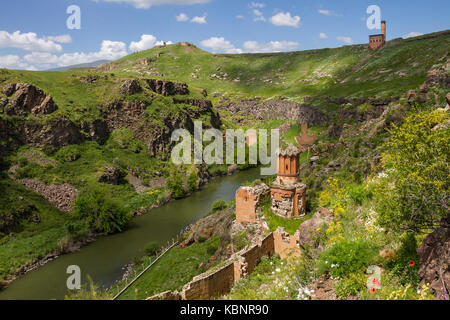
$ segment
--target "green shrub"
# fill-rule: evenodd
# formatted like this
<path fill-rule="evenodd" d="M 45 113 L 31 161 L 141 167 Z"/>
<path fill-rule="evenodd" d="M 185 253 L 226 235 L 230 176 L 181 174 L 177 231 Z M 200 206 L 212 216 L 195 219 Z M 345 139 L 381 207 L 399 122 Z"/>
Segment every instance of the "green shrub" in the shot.
<path fill-rule="evenodd" d="M 29 164 L 28 160 L 24 157 L 20 157 L 18 160 L 18 163 L 19 167 L 23 168 L 24 167 L 28 165 Z"/>
<path fill-rule="evenodd" d="M 59 161 L 66 162 L 72 162 L 78 160 L 81 156 L 81 152 L 78 146 L 79 145 L 71 145 L 61 149 L 56 153 L 56 157 Z"/>
<path fill-rule="evenodd" d="M 366 199 L 370 199 L 371 195 L 371 192 L 367 189 L 365 185 L 359 184 L 360 185 L 351 184 L 353 185 L 349 185 L 346 189 L 346 192 L 348 196 L 353 203 L 357 205 L 362 205 L 362 204 Z"/>
<path fill-rule="evenodd" d="M 374 244 L 365 240 L 358 240 L 354 241 L 346 240 L 342 240 L 320 253 L 317 263 L 319 274 L 327 272 L 332 276 L 338 278 L 343 278 L 349 276 L 353 273 L 365 272 L 366 268 L 373 263 L 376 256 L 376 248 Z"/>
<path fill-rule="evenodd" d="M 198 187 L 198 177 L 196 171 L 191 171 L 188 177 L 188 182 L 189 190 L 191 191 L 195 191 Z"/>
<path fill-rule="evenodd" d="M 394 125 L 391 131 L 392 138 L 386 145 L 386 151 L 383 155 L 383 163 L 389 178 L 394 183 L 392 187 L 388 185 L 382 185 L 377 189 L 376 202 L 378 206 L 379 222 L 383 227 L 401 231 L 411 231 L 419 233 L 424 229 L 430 229 L 436 227 L 442 218 L 448 214 L 447 210 L 442 206 L 441 201 L 447 197 L 450 186 L 450 176 L 448 172 L 448 165 L 450 161 L 450 138 L 449 129 L 432 130 L 438 125 L 450 119 L 450 115 L 443 111 L 436 110 L 431 112 L 417 112 L 406 118 L 404 123 L 398 127 Z"/>
<path fill-rule="evenodd" d="M 121 128 L 116 130 L 112 133 L 110 138 L 110 142 L 115 145 L 122 149 L 127 149 L 135 153 L 138 153 L 143 150 L 145 146 L 143 142 L 136 138 L 133 132 L 130 130 L 126 128 Z"/>
<path fill-rule="evenodd" d="M 233 243 L 236 251 L 240 251 L 241 250 L 248 244 L 247 235 L 246 231 L 244 231 L 240 233 L 235 235 L 233 238 Z"/>
<path fill-rule="evenodd" d="M 218 200 L 214 201 L 211 207 L 211 211 L 214 213 L 225 209 L 227 208 L 227 204 L 226 201 L 222 200 Z"/>
<path fill-rule="evenodd" d="M 101 188 L 96 188 L 79 196 L 75 201 L 74 208 L 72 215 L 72 221 L 81 221 L 89 227 L 89 229 L 95 232 L 104 232 L 109 234 L 123 231 L 131 220 L 131 214 L 119 203 L 115 201 Z"/>
<path fill-rule="evenodd" d="M 415 236 L 411 233 L 407 233 L 401 237 L 401 245 L 397 252 L 397 259 L 395 259 L 386 263 L 387 268 L 391 269 L 391 274 L 398 277 L 398 282 L 403 285 L 407 285 L 409 284 L 414 286 L 418 285 L 419 281 L 418 273 L 419 265 L 419 257 L 417 253 L 417 242 Z M 410 265 L 410 261 L 414 261 L 414 265 Z"/>
<path fill-rule="evenodd" d="M 174 170 L 166 182 L 166 186 L 171 193 L 172 197 L 176 199 L 183 197 L 185 193 L 183 186 L 183 182 L 182 175 L 176 170 Z"/>
<path fill-rule="evenodd" d="M 348 277 L 343 279 L 336 283 L 334 287 L 337 297 L 343 300 L 347 299 L 351 296 L 355 296 L 367 287 L 367 281 L 366 277 L 362 272 L 357 274 L 352 274 Z"/>

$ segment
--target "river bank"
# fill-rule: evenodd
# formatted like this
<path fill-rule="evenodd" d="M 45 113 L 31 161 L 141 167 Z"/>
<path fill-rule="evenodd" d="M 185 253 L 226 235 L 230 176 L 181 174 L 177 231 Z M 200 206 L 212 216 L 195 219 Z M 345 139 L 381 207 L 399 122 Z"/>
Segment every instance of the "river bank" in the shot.
<path fill-rule="evenodd" d="M 219 179 L 213 179 L 201 189 L 188 197 L 176 201 L 172 201 L 163 206 L 153 209 L 151 214 L 135 217 L 129 229 L 122 233 L 96 238 L 94 242 L 89 243 L 73 253 L 60 255 L 56 257 L 50 257 L 46 263 L 23 274 L 10 284 L 7 289 L 0 291 L 0 299 L 62 299 L 66 293 L 65 282 L 67 278 L 66 269 L 69 265 L 79 265 L 82 270 L 84 283 L 86 283 L 88 274 L 97 283 L 107 288 L 123 275 L 123 267 L 128 264 L 136 257 L 143 256 L 145 244 L 152 241 L 162 244 L 166 243 L 188 225 L 196 221 L 204 215 L 208 213 L 211 205 L 216 199 L 230 200 L 234 198 L 234 193 L 242 183 L 259 177 L 259 169 L 254 168 L 229 176 L 225 176 Z"/>

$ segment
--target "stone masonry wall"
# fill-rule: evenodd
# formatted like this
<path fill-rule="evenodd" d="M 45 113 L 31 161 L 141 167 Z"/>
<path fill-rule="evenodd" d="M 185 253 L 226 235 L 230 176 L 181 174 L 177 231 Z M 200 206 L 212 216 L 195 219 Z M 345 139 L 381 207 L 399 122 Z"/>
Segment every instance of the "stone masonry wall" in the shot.
<path fill-rule="evenodd" d="M 184 286 L 181 295 L 183 300 L 205 300 L 209 299 L 213 297 L 217 297 L 227 293 L 231 290 L 235 280 L 235 262 L 232 262 L 227 265 L 214 273 L 206 276 L 201 275 L 194 278 L 193 281 Z"/>
<path fill-rule="evenodd" d="M 251 274 L 264 256 L 271 256 L 278 253 L 282 259 L 286 258 L 289 254 L 296 256 L 300 254 L 300 248 L 297 240 L 299 233 L 298 231 L 293 237 L 286 233 L 283 228 L 278 228 L 275 232 L 271 233 L 258 244 L 256 244 L 236 257 L 225 266 L 211 274 L 205 273 L 196 277 L 190 282 L 184 286 L 181 293 L 175 292 L 165 292 L 149 298 L 146 300 L 176 299 L 179 297 L 184 300 L 205 300 L 221 296 L 230 292 L 234 283 L 247 275 Z"/>

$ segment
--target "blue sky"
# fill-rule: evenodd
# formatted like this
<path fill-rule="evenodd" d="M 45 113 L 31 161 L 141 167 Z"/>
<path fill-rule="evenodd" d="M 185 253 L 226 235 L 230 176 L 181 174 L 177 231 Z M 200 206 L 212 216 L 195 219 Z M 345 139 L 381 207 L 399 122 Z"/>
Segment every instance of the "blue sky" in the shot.
<path fill-rule="evenodd" d="M 53 67 L 77 64 L 103 59 L 113 60 L 132 52 L 149 48 L 161 41 L 174 42 L 189 41 L 210 52 L 226 52 L 230 53 L 304 50 L 317 48 L 336 47 L 348 44 L 367 43 L 369 34 L 380 33 L 380 30 L 369 30 L 365 22 L 369 16 L 366 12 L 368 5 L 378 5 L 381 10 L 381 18 L 387 21 L 387 35 L 389 39 L 450 29 L 448 14 L 450 10 L 450 0 L 421 1 L 391 0 L 370 1 L 362 0 L 271 0 L 267 1 L 223 0 L 16 0 L 12 1 L 2 1 L 0 15 L 0 67 L 19 69 L 41 70 Z M 81 30 L 71 30 L 67 28 L 66 21 L 70 15 L 65 12 L 70 5 L 78 5 L 81 11 Z"/>

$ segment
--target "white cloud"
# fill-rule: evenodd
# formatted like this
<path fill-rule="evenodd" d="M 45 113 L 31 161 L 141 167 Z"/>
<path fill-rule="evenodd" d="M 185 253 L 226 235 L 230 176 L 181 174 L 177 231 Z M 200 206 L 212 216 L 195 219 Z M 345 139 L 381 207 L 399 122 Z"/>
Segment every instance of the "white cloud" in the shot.
<path fill-rule="evenodd" d="M 5 68 L 17 65 L 20 61 L 20 57 L 16 55 L 7 55 L 5 56 L 0 56 L 0 66 L 1 68 Z"/>
<path fill-rule="evenodd" d="M 265 3 L 252 2 L 249 6 L 251 8 L 263 8 L 265 7 Z"/>
<path fill-rule="evenodd" d="M 283 13 L 285 12 L 280 12 L 269 19 L 269 20 L 273 25 L 278 26 L 299 27 L 300 25 L 301 20 L 300 16 L 291 16 L 290 12 Z"/>
<path fill-rule="evenodd" d="M 200 45 L 206 48 L 213 50 L 213 52 L 235 53 L 242 53 L 242 49 L 237 49 L 231 42 L 227 40 L 226 41 L 224 37 L 211 37 L 210 39 L 204 40 L 200 42 Z"/>
<path fill-rule="evenodd" d="M 319 34 L 319 38 L 321 39 L 325 39 L 329 37 L 324 33 L 323 32 Z"/>
<path fill-rule="evenodd" d="M 72 41 L 72 39 L 70 35 L 66 34 L 67 35 L 53 36 L 48 36 L 44 38 L 58 43 L 71 43 Z"/>
<path fill-rule="evenodd" d="M 243 46 L 244 52 L 255 53 L 280 52 L 285 51 L 291 51 L 296 49 L 300 45 L 298 42 L 288 41 L 272 41 L 268 43 L 260 43 L 256 41 L 246 41 Z"/>
<path fill-rule="evenodd" d="M 59 67 L 93 62 L 99 60 L 115 60 L 128 54 L 126 44 L 122 42 L 119 42 L 104 40 L 99 51 L 86 53 L 82 52 L 69 53 L 65 53 L 61 55 L 57 55 L 49 52 L 35 51 L 30 53 L 21 58 L 17 56 L 0 56 L 0 67 L 5 67 L 15 69 L 37 70 L 37 68 L 42 69 L 47 69 L 53 66 L 61 66 Z M 157 45 L 158 41 L 154 44 Z"/>
<path fill-rule="evenodd" d="M 254 8 L 253 13 L 255 16 L 254 21 L 263 21 L 265 22 L 266 20 L 263 14 L 260 10 L 256 9 L 255 10 Z"/>
<path fill-rule="evenodd" d="M 19 56 L 15 55 L 7 55 L 5 56 L 0 56 L 0 68 L 16 69 L 29 70 L 37 70 L 35 67 L 28 64 L 23 61 Z"/>
<path fill-rule="evenodd" d="M 141 36 L 141 40 L 137 42 L 133 41 L 130 43 L 129 48 L 130 51 L 140 51 L 144 50 L 149 49 L 155 46 L 157 39 L 155 36 L 151 35 L 144 34 Z"/>
<path fill-rule="evenodd" d="M 179 22 L 184 22 L 189 20 L 189 17 L 184 13 L 180 13 L 177 17 L 176 15 L 176 20 Z"/>
<path fill-rule="evenodd" d="M 191 20 L 192 23 L 205 24 L 207 24 L 206 17 L 206 13 L 205 15 L 200 17 L 201 16 L 196 16 L 193 18 Z"/>
<path fill-rule="evenodd" d="M 343 42 L 347 44 L 351 44 L 353 43 L 353 39 L 350 37 L 339 36 L 338 35 L 337 40 Z"/>
<path fill-rule="evenodd" d="M 189 5 L 207 3 L 211 1 L 212 0 L 92 0 L 95 2 L 104 2 L 119 3 L 123 3 L 130 4 L 139 9 L 148 9 L 152 6 L 162 5 L 166 4 L 181 5 Z"/>
<path fill-rule="evenodd" d="M 321 9 L 317 11 L 320 12 L 318 13 L 328 16 L 337 16 L 337 15 L 334 11 L 330 10 Z"/>
<path fill-rule="evenodd" d="M 67 66 L 76 64 L 87 63 L 99 60 L 114 60 L 122 57 L 128 54 L 125 43 L 106 40 L 105 39 L 102 43 L 100 51 L 96 52 L 86 53 L 67 53 L 62 55 L 57 58 L 59 58 L 58 65 L 61 66 Z"/>
<path fill-rule="evenodd" d="M 46 68 L 51 65 L 66 66 L 93 62 L 99 60 L 114 60 L 122 57 L 128 54 L 125 43 L 106 40 L 104 40 L 101 45 L 100 51 L 87 53 L 82 52 L 66 53 L 59 56 L 44 52 L 33 52 L 25 56 L 23 60 L 28 63 L 39 66 L 41 68 Z"/>
<path fill-rule="evenodd" d="M 236 15 L 236 18 L 239 19 L 244 19 L 244 16 L 242 15 Z"/>
<path fill-rule="evenodd" d="M 222 37 L 213 37 L 206 40 L 201 41 L 200 45 L 206 48 L 210 49 L 214 52 L 231 53 L 233 54 L 246 52 L 251 53 L 263 53 L 274 52 L 291 51 L 296 49 L 300 45 L 298 42 L 288 41 L 273 41 L 266 43 L 262 43 L 255 41 L 246 41 L 243 45 L 243 49 L 237 48 L 229 41 Z"/>
<path fill-rule="evenodd" d="M 31 32 L 27 33 L 22 33 L 18 31 L 11 33 L 4 31 L 0 30 L 0 48 L 15 48 L 30 51 L 54 52 L 58 52 L 62 51 L 62 46 L 56 43 L 53 40 L 44 38 L 39 38 L 36 33 Z"/>
<path fill-rule="evenodd" d="M 419 32 L 411 32 L 401 37 L 404 39 L 411 38 L 411 37 L 415 37 L 423 35 L 423 33 Z"/>

